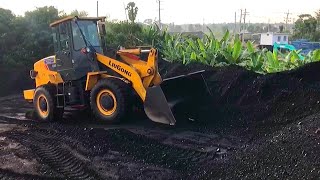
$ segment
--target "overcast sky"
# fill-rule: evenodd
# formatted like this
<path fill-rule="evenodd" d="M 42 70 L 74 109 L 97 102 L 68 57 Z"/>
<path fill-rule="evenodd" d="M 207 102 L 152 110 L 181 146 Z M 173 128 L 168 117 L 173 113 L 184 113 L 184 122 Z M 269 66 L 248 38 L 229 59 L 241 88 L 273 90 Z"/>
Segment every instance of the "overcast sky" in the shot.
<path fill-rule="evenodd" d="M 285 13 L 289 10 L 291 14 L 288 16 L 292 19 L 296 19 L 298 14 L 307 13 L 313 14 L 316 10 L 320 9 L 320 0 L 306 0 L 302 1 L 292 0 L 267 0 L 263 1 L 259 0 L 197 0 L 193 1 L 181 0 L 163 0 L 161 14 L 162 21 L 166 23 L 173 22 L 176 24 L 193 23 L 209 23 L 234 22 L 235 12 L 237 13 L 237 21 L 239 20 L 240 10 L 246 8 L 249 13 L 247 17 L 247 22 L 266 22 L 275 23 L 284 22 Z M 3 8 L 12 10 L 17 15 L 23 15 L 25 11 L 33 10 L 37 7 L 48 6 L 54 6 L 60 10 L 64 10 L 65 12 L 69 12 L 75 9 L 87 11 L 90 16 L 96 16 L 96 4 L 97 0 L 13 0 L 0 0 L 0 7 Z M 137 19 L 142 22 L 145 19 L 158 19 L 158 5 L 157 0 L 99 0 L 99 15 L 104 16 L 109 15 L 111 19 L 116 19 L 123 20 L 126 18 L 124 9 L 124 5 L 131 1 L 135 2 L 139 9 Z"/>

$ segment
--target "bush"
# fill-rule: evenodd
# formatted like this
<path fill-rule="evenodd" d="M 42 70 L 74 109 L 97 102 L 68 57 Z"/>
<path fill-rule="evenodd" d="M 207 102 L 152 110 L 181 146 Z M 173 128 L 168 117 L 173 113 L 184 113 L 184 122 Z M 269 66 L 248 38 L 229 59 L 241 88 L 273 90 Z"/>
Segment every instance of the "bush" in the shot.
<path fill-rule="evenodd" d="M 115 23 L 109 22 L 106 23 L 106 30 L 107 34 L 106 39 L 106 44 L 111 47 L 116 48 L 121 45 L 122 46 L 127 48 L 134 47 L 138 46 L 143 44 L 143 41 L 141 40 L 143 36 L 143 28 L 141 25 L 134 23 L 130 23 L 126 21 L 122 21 L 124 22 Z"/>
<path fill-rule="evenodd" d="M 231 38 L 229 32 L 227 31 L 221 40 L 216 39 L 212 32 L 203 39 L 197 38 L 195 39 L 186 37 L 179 34 L 171 35 L 166 33 L 164 40 L 162 43 L 162 49 L 163 57 L 171 61 L 176 61 L 186 64 L 193 62 L 197 62 L 212 66 L 224 66 L 234 64 L 244 67 L 249 70 L 252 70 L 259 73 L 273 73 L 292 69 L 314 61 L 320 61 L 320 49 L 312 52 L 305 56 L 303 61 L 298 55 L 299 51 L 293 51 L 288 54 L 283 54 L 275 52 L 271 52 L 264 49 L 261 50 L 254 47 L 251 42 L 247 42 L 246 46 L 244 47 L 238 37 Z"/>

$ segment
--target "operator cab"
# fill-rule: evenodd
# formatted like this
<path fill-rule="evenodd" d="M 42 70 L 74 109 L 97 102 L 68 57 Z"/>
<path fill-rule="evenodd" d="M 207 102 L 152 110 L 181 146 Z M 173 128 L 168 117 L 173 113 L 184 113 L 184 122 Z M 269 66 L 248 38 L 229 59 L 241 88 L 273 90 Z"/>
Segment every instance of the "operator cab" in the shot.
<path fill-rule="evenodd" d="M 54 70 L 60 73 L 64 81 L 78 80 L 86 76 L 88 72 L 99 71 L 99 67 L 96 61 L 85 52 L 88 50 L 94 51 L 98 53 L 103 54 L 104 44 L 99 37 L 103 38 L 105 34 L 104 23 L 104 17 L 95 18 L 81 17 L 68 17 L 50 24 L 52 31 L 54 47 L 56 58 L 56 64 Z"/>

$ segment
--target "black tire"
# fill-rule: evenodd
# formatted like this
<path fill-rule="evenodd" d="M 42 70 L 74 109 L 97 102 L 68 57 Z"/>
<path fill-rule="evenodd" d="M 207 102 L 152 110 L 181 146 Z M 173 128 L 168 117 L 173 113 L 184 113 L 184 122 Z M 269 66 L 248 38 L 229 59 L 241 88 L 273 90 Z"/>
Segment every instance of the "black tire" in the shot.
<path fill-rule="evenodd" d="M 131 90 L 129 86 L 124 82 L 118 79 L 112 78 L 103 79 L 98 82 L 91 91 L 90 96 L 90 102 L 92 113 L 96 119 L 109 124 L 119 123 L 122 120 L 130 113 L 132 106 L 132 98 L 130 94 Z M 108 104 L 107 105 L 103 104 L 103 98 L 107 98 Z M 110 108 L 103 108 L 107 106 Z M 110 104 L 110 98 L 112 99 Z"/>
<path fill-rule="evenodd" d="M 49 86 L 41 86 L 36 89 L 33 101 L 34 109 L 35 109 L 35 113 L 38 119 L 42 121 L 56 121 L 61 120 L 63 116 L 64 110 L 63 108 L 58 108 L 56 107 L 56 103 L 53 91 L 51 87 Z M 45 108 L 41 108 L 40 101 L 42 102 L 45 102 L 46 106 Z"/>

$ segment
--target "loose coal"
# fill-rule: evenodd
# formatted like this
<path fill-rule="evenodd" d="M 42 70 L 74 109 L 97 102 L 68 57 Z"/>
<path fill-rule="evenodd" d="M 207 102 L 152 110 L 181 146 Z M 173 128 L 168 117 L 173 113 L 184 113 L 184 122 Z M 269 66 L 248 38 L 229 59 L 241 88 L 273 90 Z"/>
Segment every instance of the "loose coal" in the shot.
<path fill-rule="evenodd" d="M 320 62 L 308 64 L 295 70 L 263 75 L 250 71 L 241 67 L 233 65 L 217 68 L 195 63 L 186 66 L 179 63 L 169 63 L 162 59 L 159 63 L 159 70 L 163 78 L 168 78 L 197 71 L 202 69 L 206 70 L 203 74 L 206 86 L 210 92 L 210 96 L 206 97 L 206 100 L 210 99 L 210 101 L 205 101 L 199 104 L 199 100 L 190 103 L 189 108 L 184 106 L 184 110 L 180 113 L 194 111 L 193 117 L 201 121 L 219 121 L 223 123 L 227 122 L 228 124 L 233 123 L 239 125 L 255 125 L 260 124 L 273 126 L 276 124 L 282 124 L 307 115 L 313 112 L 320 110 L 320 96 L 319 92 L 320 86 Z M 190 89 L 184 88 L 187 91 L 194 91 L 195 87 L 189 83 Z M 176 90 L 172 87 L 172 91 Z"/>

